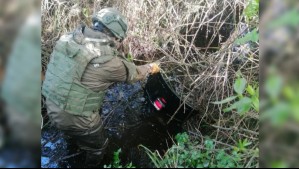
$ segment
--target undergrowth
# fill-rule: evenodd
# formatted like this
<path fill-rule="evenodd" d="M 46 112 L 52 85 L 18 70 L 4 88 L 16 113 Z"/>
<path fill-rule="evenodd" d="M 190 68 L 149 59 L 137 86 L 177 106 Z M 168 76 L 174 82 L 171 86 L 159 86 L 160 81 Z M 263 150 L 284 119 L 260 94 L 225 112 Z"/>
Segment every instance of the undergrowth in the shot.
<path fill-rule="evenodd" d="M 225 149 L 216 149 L 215 144 L 212 140 L 207 138 L 202 144 L 196 141 L 191 141 L 189 137 L 186 133 L 176 135 L 176 144 L 174 145 L 162 156 L 157 152 L 153 152 L 146 148 L 147 147 L 141 146 L 144 148 L 154 164 L 158 168 L 228 168 L 243 167 L 242 162 L 241 164 L 242 159 L 242 155 L 247 149 L 250 144 L 246 142 L 239 141 L 241 142 L 233 149 L 223 150 Z"/>

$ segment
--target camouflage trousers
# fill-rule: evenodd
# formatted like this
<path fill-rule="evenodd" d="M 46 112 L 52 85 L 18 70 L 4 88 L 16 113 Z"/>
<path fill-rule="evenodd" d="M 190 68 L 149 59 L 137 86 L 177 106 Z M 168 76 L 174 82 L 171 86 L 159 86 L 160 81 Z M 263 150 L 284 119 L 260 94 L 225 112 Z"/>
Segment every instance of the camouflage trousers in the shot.
<path fill-rule="evenodd" d="M 56 127 L 64 132 L 64 133 L 72 138 L 72 140 L 75 140 L 80 149 L 86 151 L 86 158 L 85 163 L 89 166 L 97 166 L 101 162 L 108 144 L 108 138 L 104 130 L 103 122 L 98 112 L 93 113 L 90 117 L 76 116 L 63 111 L 52 102 L 48 100 L 46 102 L 48 114 L 52 123 L 54 123 Z"/>

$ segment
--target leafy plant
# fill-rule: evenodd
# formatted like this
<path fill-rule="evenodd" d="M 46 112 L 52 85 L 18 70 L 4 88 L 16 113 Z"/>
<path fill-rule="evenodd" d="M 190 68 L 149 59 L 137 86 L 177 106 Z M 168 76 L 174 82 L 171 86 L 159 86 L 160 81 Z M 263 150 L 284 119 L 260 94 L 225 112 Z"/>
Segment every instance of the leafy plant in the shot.
<path fill-rule="evenodd" d="M 215 149 L 215 145 L 213 141 L 209 139 L 205 140 L 203 147 L 202 149 L 198 142 L 191 141 L 187 133 L 182 133 L 175 136 L 177 144 L 172 146 L 165 154 L 162 158 L 158 152 L 153 152 L 147 148 L 143 146 L 143 147 L 155 166 L 158 168 L 164 168 L 168 167 L 177 168 L 213 168 L 218 167 L 216 168 L 237 167 L 241 167 L 240 163 L 241 159 L 240 153 L 234 150 L 230 150 L 228 153 L 223 150 L 219 150 Z"/>
<path fill-rule="evenodd" d="M 244 141 L 241 140 L 240 139 L 236 147 L 234 147 L 234 150 L 237 152 L 243 152 L 247 151 L 247 147 L 253 143 L 249 142 L 248 141 L 247 139 L 243 140 Z"/>
<path fill-rule="evenodd" d="M 252 108 L 257 112 L 259 111 L 259 89 L 258 87 L 254 88 L 253 86 L 248 84 L 247 83 L 246 79 L 239 77 L 238 77 L 235 82 L 234 85 L 234 91 L 235 91 L 237 95 L 232 96 L 225 99 L 221 101 L 217 102 L 212 102 L 215 104 L 224 104 L 235 100 L 238 99 L 238 100 L 234 102 L 231 106 L 224 109 L 224 112 L 228 112 L 234 110 L 236 110 L 238 114 L 243 115 L 250 111 L 251 107 Z M 245 92 L 246 90 L 246 94 Z"/>
<path fill-rule="evenodd" d="M 276 74 L 271 74 L 267 79 L 264 86 L 264 89 L 266 96 L 269 99 L 263 99 L 263 102 L 262 107 L 264 111 L 261 115 L 261 120 L 269 120 L 273 126 L 280 126 L 284 124 L 290 119 L 291 119 L 299 123 L 299 108 L 298 104 L 299 100 L 299 85 L 290 84 L 286 84 L 284 83 L 284 79 L 280 76 Z"/>
<path fill-rule="evenodd" d="M 277 28 L 283 26 L 288 26 L 292 27 L 297 28 L 297 27 L 299 23 L 299 13 L 297 9 L 293 9 L 284 13 L 278 18 L 272 21 L 268 26 L 268 28 Z"/>
<path fill-rule="evenodd" d="M 234 44 L 241 45 L 245 44 L 251 41 L 252 42 L 258 42 L 259 38 L 259 34 L 258 32 L 257 25 L 259 16 L 259 0 L 250 0 L 249 3 L 245 9 L 243 13 L 243 14 L 245 17 L 246 22 L 250 25 L 253 21 L 255 24 L 249 28 L 254 29 L 250 32 L 249 32 L 242 37 L 236 40 Z"/>
<path fill-rule="evenodd" d="M 135 168 L 132 163 L 130 163 L 124 166 L 121 165 L 121 161 L 119 157 L 120 153 L 121 153 L 121 149 L 118 149 L 118 151 L 114 152 L 113 164 L 109 164 L 108 166 L 106 165 L 104 165 L 104 168 Z"/>
<path fill-rule="evenodd" d="M 247 6 L 244 11 L 244 14 L 246 18 L 247 23 L 248 22 L 256 18 L 258 18 L 259 6 L 259 0 L 250 0 L 248 5 Z"/>
<path fill-rule="evenodd" d="M 259 32 L 258 34 L 256 27 L 254 30 L 248 33 L 243 37 L 236 40 L 235 43 L 236 44 L 238 45 L 242 45 L 247 43 L 251 41 L 252 42 L 257 42 L 259 39 Z"/>

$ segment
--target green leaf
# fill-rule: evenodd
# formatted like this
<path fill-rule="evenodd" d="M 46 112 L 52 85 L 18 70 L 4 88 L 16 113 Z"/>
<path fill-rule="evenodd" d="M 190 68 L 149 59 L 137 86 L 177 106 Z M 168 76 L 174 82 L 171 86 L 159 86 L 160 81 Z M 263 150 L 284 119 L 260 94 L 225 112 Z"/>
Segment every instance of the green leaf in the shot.
<path fill-rule="evenodd" d="M 252 100 L 250 98 L 246 97 L 243 98 L 239 101 L 237 103 L 237 112 L 241 115 L 243 115 L 249 111 L 251 107 Z"/>
<path fill-rule="evenodd" d="M 253 107 L 255 110 L 255 111 L 259 112 L 259 98 L 258 97 L 254 97 L 252 98 L 251 98 L 253 106 Z"/>
<path fill-rule="evenodd" d="M 251 19 L 254 17 L 257 17 L 258 16 L 259 8 L 259 0 L 251 0 L 247 6 L 244 11 L 245 16 L 250 20 Z"/>
<path fill-rule="evenodd" d="M 292 108 L 292 115 L 295 121 L 299 123 L 299 106 L 297 101 L 296 103 L 291 106 Z"/>
<path fill-rule="evenodd" d="M 176 142 L 177 140 L 178 145 L 183 145 L 189 141 L 189 137 L 187 133 L 185 131 L 184 133 L 180 133 L 175 136 Z"/>
<path fill-rule="evenodd" d="M 272 98 L 270 99 L 274 99 L 278 98 L 278 97 L 281 92 L 283 84 L 283 80 L 280 76 L 276 75 L 271 75 L 267 80 L 265 86 L 265 90 L 267 94 Z"/>
<path fill-rule="evenodd" d="M 243 98 L 236 102 L 228 108 L 224 109 L 224 112 L 226 112 L 230 111 L 234 109 L 237 109 L 237 113 L 240 113 L 238 114 L 243 115 L 250 110 L 252 101 L 251 100 L 250 98 L 246 97 Z"/>
<path fill-rule="evenodd" d="M 235 43 L 235 44 L 240 45 L 246 44 L 247 43 L 251 41 L 253 42 L 257 42 L 259 39 L 259 33 L 257 33 L 257 29 L 254 29 L 254 30 L 248 33 L 243 37 L 236 40 Z"/>
<path fill-rule="evenodd" d="M 276 161 L 271 163 L 271 168 L 289 168 L 289 166 L 286 162 L 282 161 Z"/>
<path fill-rule="evenodd" d="M 232 96 L 230 97 L 229 97 L 221 101 L 211 102 L 214 104 L 222 104 L 227 103 L 237 98 L 237 96 Z"/>
<path fill-rule="evenodd" d="M 278 126 L 285 124 L 290 116 L 291 112 L 290 109 L 289 104 L 285 103 L 282 102 L 282 103 L 277 104 L 270 108 L 264 111 L 260 116 L 261 120 L 270 120 L 270 121 L 273 125 Z"/>
<path fill-rule="evenodd" d="M 271 22 L 272 23 L 268 25 L 268 28 L 273 28 L 271 29 L 284 26 L 291 26 L 297 28 L 299 24 L 299 14 L 298 10 L 294 8 L 294 9 L 284 13 L 277 19 L 275 19 L 275 20 Z"/>
<path fill-rule="evenodd" d="M 237 94 L 242 95 L 242 94 L 244 91 L 247 81 L 243 78 L 239 78 L 235 81 L 234 85 L 234 89 Z"/>
<path fill-rule="evenodd" d="M 205 167 L 201 164 L 197 164 L 196 168 L 203 168 Z"/>
<path fill-rule="evenodd" d="M 214 142 L 211 140 L 206 140 L 205 143 L 206 148 L 209 150 L 213 149 L 214 147 Z"/>
<path fill-rule="evenodd" d="M 251 85 L 248 85 L 246 89 L 247 92 L 252 96 L 256 95 L 255 94 L 255 91 Z"/>
<path fill-rule="evenodd" d="M 118 149 L 118 151 L 114 152 L 114 166 L 118 166 L 120 162 L 119 155 L 121 153 L 121 149 Z"/>
<path fill-rule="evenodd" d="M 296 92 L 294 92 L 293 88 L 290 86 L 284 86 L 283 91 L 282 91 L 284 96 L 289 100 L 291 100 L 295 98 L 296 96 Z"/>
<path fill-rule="evenodd" d="M 206 169 L 209 165 L 209 161 L 205 161 L 203 164 L 203 165 Z"/>
<path fill-rule="evenodd" d="M 248 149 L 246 147 L 252 144 L 250 141 L 249 143 L 247 139 L 243 140 L 245 141 L 239 140 L 238 146 L 239 150 L 244 152 L 245 151 Z"/>

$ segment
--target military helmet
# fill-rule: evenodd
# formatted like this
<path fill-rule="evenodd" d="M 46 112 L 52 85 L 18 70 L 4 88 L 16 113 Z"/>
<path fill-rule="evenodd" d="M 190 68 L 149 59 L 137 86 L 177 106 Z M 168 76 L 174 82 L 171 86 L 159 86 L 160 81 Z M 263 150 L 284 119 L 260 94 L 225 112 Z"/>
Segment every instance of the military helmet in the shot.
<path fill-rule="evenodd" d="M 93 23 L 95 23 L 99 21 L 111 31 L 116 37 L 120 39 L 124 39 L 126 37 L 127 27 L 127 22 L 125 18 L 119 11 L 114 8 L 104 8 L 96 13 L 92 18 Z"/>

